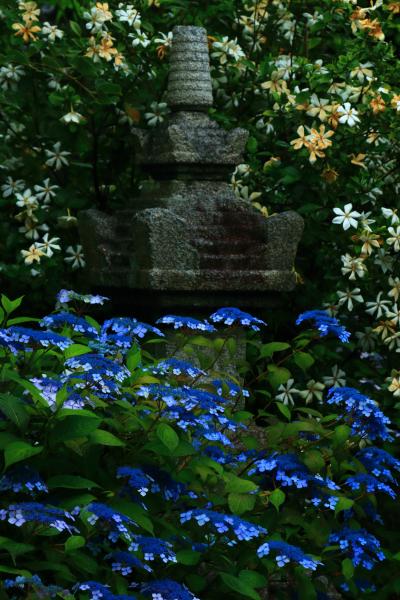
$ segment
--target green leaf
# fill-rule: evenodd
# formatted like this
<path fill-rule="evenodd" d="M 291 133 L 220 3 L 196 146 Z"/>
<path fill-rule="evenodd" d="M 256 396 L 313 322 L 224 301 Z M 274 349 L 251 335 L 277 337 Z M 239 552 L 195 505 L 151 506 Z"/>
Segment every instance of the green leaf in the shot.
<path fill-rule="evenodd" d="M 262 345 L 260 355 L 260 357 L 267 358 L 265 357 L 270 357 L 276 352 L 282 351 L 290 348 L 290 345 L 288 343 L 280 342 L 273 342 Z"/>
<path fill-rule="evenodd" d="M 70 29 L 71 27 L 72 32 L 76 34 L 77 36 L 82 37 L 82 31 L 79 25 L 74 21 L 69 21 Z"/>
<path fill-rule="evenodd" d="M 25 543 L 18 542 L 6 537 L 0 537 L 0 548 L 5 550 L 15 559 L 17 556 L 34 551 L 35 551 L 35 546 Z"/>
<path fill-rule="evenodd" d="M 100 486 L 91 480 L 75 475 L 57 475 L 50 478 L 47 483 L 49 489 L 63 488 L 70 489 L 91 489 Z"/>
<path fill-rule="evenodd" d="M 298 367 L 299 366 L 302 370 L 306 370 L 308 369 L 314 364 L 315 360 L 311 354 L 304 352 L 296 352 L 294 355 L 294 361 Z"/>
<path fill-rule="evenodd" d="M 317 473 L 322 470 L 325 466 L 325 461 L 320 451 L 316 450 L 308 450 L 303 454 L 302 459 L 304 463 L 313 473 Z"/>
<path fill-rule="evenodd" d="M 6 448 L 4 453 L 5 457 L 5 467 L 7 468 L 11 465 L 31 457 L 38 454 L 42 452 L 43 448 L 42 446 L 36 446 L 34 447 L 27 443 L 23 441 L 16 441 L 9 444 Z"/>
<path fill-rule="evenodd" d="M 255 154 L 257 151 L 258 147 L 258 143 L 256 138 L 251 136 L 248 140 L 246 146 L 247 151 L 251 154 Z"/>
<path fill-rule="evenodd" d="M 268 365 L 269 373 L 267 379 L 271 383 L 272 387 L 276 388 L 280 385 L 286 383 L 291 376 L 291 372 L 287 369 L 282 367 L 278 367 L 275 365 Z"/>
<path fill-rule="evenodd" d="M 66 540 L 65 545 L 65 552 L 67 553 L 75 550 L 84 546 L 86 542 L 84 537 L 77 535 L 73 535 Z"/>
<path fill-rule="evenodd" d="M 39 322 L 40 320 L 39 318 L 19 317 L 15 317 L 17 318 L 8 319 L 7 321 L 7 325 L 8 327 L 14 325 L 31 322 Z"/>
<path fill-rule="evenodd" d="M 9 314 L 13 312 L 20 306 L 24 296 L 22 296 L 14 300 L 10 300 L 6 295 L 2 294 L 1 295 L 1 303 L 3 307 L 7 314 Z"/>
<path fill-rule="evenodd" d="M 234 576 L 227 573 L 220 573 L 221 578 L 227 587 L 233 590 L 237 593 L 253 600 L 260 600 L 260 596 L 253 588 L 240 578 Z"/>
<path fill-rule="evenodd" d="M 226 492 L 242 493 L 251 492 L 257 490 L 258 486 L 252 481 L 245 479 L 240 478 L 232 474 L 226 474 Z"/>
<path fill-rule="evenodd" d="M 73 416 L 68 416 L 60 420 L 55 426 L 53 430 L 53 437 L 57 442 L 61 441 L 65 441 L 87 436 L 98 428 L 101 422 L 101 419 L 93 416 L 71 415 Z"/>
<path fill-rule="evenodd" d="M 340 497 L 338 502 L 335 507 L 335 515 L 342 511 L 350 509 L 354 504 L 354 500 L 350 499 L 351 498 Z"/>
<path fill-rule="evenodd" d="M 126 364 L 128 368 L 131 373 L 135 373 L 134 372 L 140 364 L 142 359 L 141 352 L 140 348 L 138 347 L 134 349 L 133 349 L 128 352 L 126 360 Z"/>
<path fill-rule="evenodd" d="M 82 355 L 87 353 L 91 353 L 92 349 L 87 346 L 80 344 L 72 344 L 64 350 L 64 355 L 65 359 L 73 358 L 73 357 Z"/>
<path fill-rule="evenodd" d="M 341 445 L 345 443 L 347 441 L 350 436 L 351 432 L 351 428 L 347 425 L 342 425 L 335 427 L 333 438 L 333 442 L 337 445 Z"/>
<path fill-rule="evenodd" d="M 49 405 L 47 401 L 40 393 L 37 387 L 31 382 L 21 378 L 16 372 L 6 368 L 4 375 L 6 378 L 10 379 L 20 385 L 25 389 L 29 391 L 33 399 L 40 405 L 44 408 L 49 408 Z"/>
<path fill-rule="evenodd" d="M 183 550 L 178 552 L 177 551 L 176 555 L 178 563 L 185 565 L 190 566 L 198 564 L 199 561 L 201 557 L 201 553 L 191 550 Z"/>
<path fill-rule="evenodd" d="M 291 412 L 288 406 L 281 402 L 276 402 L 276 405 L 281 413 L 290 421 L 291 419 Z"/>
<path fill-rule="evenodd" d="M 23 430 L 25 429 L 29 421 L 29 416 L 27 412 L 27 407 L 26 403 L 21 400 L 10 394 L 2 394 L 0 397 L 0 411 L 11 421 L 19 428 Z"/>
<path fill-rule="evenodd" d="M 105 430 L 98 429 L 89 435 L 89 442 L 92 444 L 96 444 L 108 446 L 125 446 L 125 443 L 113 434 Z"/>
<path fill-rule="evenodd" d="M 266 587 L 268 582 L 267 578 L 259 573 L 255 571 L 246 570 L 242 570 L 239 574 L 239 579 L 248 585 L 253 588 L 257 588 Z"/>
<path fill-rule="evenodd" d="M 172 451 L 176 449 L 179 443 L 179 437 L 175 431 L 172 427 L 165 423 L 160 423 L 157 427 L 156 434 L 159 439 L 168 449 Z"/>
<path fill-rule="evenodd" d="M 228 496 L 228 504 L 230 509 L 232 513 L 239 515 L 249 511 L 253 510 L 256 501 L 256 497 L 257 496 L 243 493 L 230 493 Z"/>
<path fill-rule="evenodd" d="M 278 512 L 280 507 L 284 502 L 286 498 L 286 497 L 285 493 L 280 489 L 278 488 L 273 491 L 269 497 L 269 501 L 271 502 Z"/>
<path fill-rule="evenodd" d="M 352 560 L 348 558 L 347 558 L 342 561 L 342 573 L 346 580 L 351 580 L 354 574 L 354 566 Z"/>

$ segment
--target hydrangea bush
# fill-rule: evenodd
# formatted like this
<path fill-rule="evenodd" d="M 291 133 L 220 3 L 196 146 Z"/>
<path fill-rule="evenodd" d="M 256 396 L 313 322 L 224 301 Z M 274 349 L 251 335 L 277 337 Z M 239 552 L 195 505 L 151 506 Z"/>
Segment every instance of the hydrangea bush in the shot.
<path fill-rule="evenodd" d="M 325 598 L 335 590 L 350 598 L 365 594 L 386 599 L 400 592 L 396 571 L 400 556 L 394 539 L 385 536 L 385 528 L 390 527 L 400 463 L 392 453 L 397 430 L 372 397 L 362 389 L 333 384 L 316 408 L 307 407 L 307 397 L 292 407 L 284 393 L 277 401 L 272 394 L 255 420 L 244 404 L 280 385 L 283 360 L 300 374 L 319 347 L 348 345 L 349 332 L 325 311 L 309 311 L 298 318 L 300 333 L 292 342 L 263 342 L 259 331 L 267 325 L 260 319 L 235 308 L 222 308 L 205 320 L 167 315 L 155 326 L 124 317 L 99 322 L 85 313 L 107 299 L 61 290 L 55 311 L 40 320 L 12 315 L 22 302 L 2 296 L 0 343 L 1 377 L 0 412 L 1 478 L 0 594 L 6 599 L 41 598 L 188 600 L 221 598 Z M 235 366 L 237 329 L 248 329 L 249 355 L 253 354 L 252 363 L 241 360 L 236 365 L 236 378 L 216 369 L 222 354 L 228 352 Z M 162 354 L 168 340 L 169 356 Z"/>

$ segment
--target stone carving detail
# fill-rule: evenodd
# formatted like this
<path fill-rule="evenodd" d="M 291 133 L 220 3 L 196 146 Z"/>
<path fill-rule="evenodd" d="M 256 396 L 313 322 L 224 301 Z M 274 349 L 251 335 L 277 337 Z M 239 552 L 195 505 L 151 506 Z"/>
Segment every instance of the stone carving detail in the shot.
<path fill-rule="evenodd" d="M 164 124 L 149 133 L 139 129 L 134 136 L 141 166 L 154 180 L 154 188 L 133 199 L 127 208 L 110 216 L 93 209 L 80 214 L 80 233 L 87 259 L 88 273 L 92 285 L 163 291 L 228 291 L 261 292 L 271 290 L 281 291 L 293 289 L 295 282 L 293 266 L 298 244 L 303 230 L 303 220 L 297 213 L 290 211 L 266 218 L 249 203 L 237 199 L 228 182 L 229 176 L 242 158 L 248 134 L 244 129 L 224 130 L 207 116 L 207 110 L 212 104 L 212 91 L 206 31 L 201 27 L 174 27 L 167 96 L 171 114 Z"/>

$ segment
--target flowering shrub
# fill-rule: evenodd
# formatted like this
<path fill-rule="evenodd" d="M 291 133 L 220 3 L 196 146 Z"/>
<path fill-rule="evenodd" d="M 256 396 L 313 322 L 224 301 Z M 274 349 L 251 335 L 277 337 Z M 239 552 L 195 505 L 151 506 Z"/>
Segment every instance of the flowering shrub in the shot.
<path fill-rule="evenodd" d="M 258 387 L 263 379 L 276 390 L 285 369 L 275 356 L 287 352 L 287 365 L 300 372 L 323 344 L 348 344 L 349 333 L 338 321 L 322 311 L 310 311 L 298 319 L 311 325 L 291 342 L 263 342 L 258 335 L 264 321 L 236 309 L 223 307 L 204 321 L 171 315 L 159 319 L 160 329 L 131 318 L 113 318 L 100 323 L 85 314 L 88 307 L 105 302 L 105 298 L 61 290 L 57 310 L 41 320 L 12 316 L 22 302 L 2 296 L 0 426 L 3 471 L 0 479 L 2 535 L 0 542 L 2 580 L 0 590 L 3 598 L 47 598 L 183 600 L 226 597 L 261 599 L 267 593 L 302 599 L 323 598 L 335 588 L 350 598 L 378 589 L 381 599 L 399 591 L 396 572 L 399 556 L 391 540 L 383 545 L 384 517 L 389 524 L 400 463 L 390 452 L 397 432 L 372 397 L 352 387 L 333 386 L 317 409 L 273 400 L 260 412 L 256 423 L 243 404 L 262 392 Z M 249 365 L 237 364 L 237 373 L 245 371 L 249 389 L 244 389 L 238 379 L 216 370 L 222 355 L 227 352 L 235 366 L 237 328 L 248 328 L 249 351 L 258 355 L 254 368 L 260 372 L 254 381 Z M 154 358 L 149 350 L 167 339 L 170 356 Z"/>

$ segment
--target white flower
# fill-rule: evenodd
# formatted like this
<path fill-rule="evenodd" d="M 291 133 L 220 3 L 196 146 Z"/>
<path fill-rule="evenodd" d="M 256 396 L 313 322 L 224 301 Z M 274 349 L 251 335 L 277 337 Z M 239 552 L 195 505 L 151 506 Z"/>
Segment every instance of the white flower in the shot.
<path fill-rule="evenodd" d="M 381 300 L 382 295 L 384 291 L 380 291 L 378 294 L 375 302 L 371 301 L 366 303 L 367 308 L 366 311 L 368 314 L 373 315 L 376 313 L 376 317 L 379 318 L 383 315 L 386 310 L 386 305 L 390 305 L 390 301 L 386 300 Z"/>
<path fill-rule="evenodd" d="M 360 122 L 357 110 L 353 109 L 349 102 L 345 102 L 343 106 L 339 106 L 337 110 L 338 114 L 340 115 L 339 122 L 343 124 L 346 123 L 351 127 Z"/>
<path fill-rule="evenodd" d="M 366 274 L 367 269 L 362 258 L 353 257 L 347 253 L 341 256 L 341 261 L 342 259 L 343 266 L 341 270 L 343 275 L 350 273 L 349 278 L 351 280 L 356 280 L 356 275 L 361 278 Z"/>
<path fill-rule="evenodd" d="M 64 35 L 64 32 L 57 27 L 56 25 L 52 25 L 48 22 L 44 22 L 41 31 L 42 34 L 45 35 L 50 42 L 55 42 L 57 38 L 62 39 Z"/>
<path fill-rule="evenodd" d="M 18 65 L 9 64 L 0 68 L 0 87 L 5 90 L 11 89 L 14 90 L 17 88 L 16 83 L 18 83 L 23 75 L 25 75 L 25 71 L 22 67 Z"/>
<path fill-rule="evenodd" d="M 361 63 L 355 68 L 350 72 L 350 77 L 358 79 L 360 83 L 363 83 L 365 79 L 370 82 L 373 76 L 373 73 L 371 69 L 374 65 L 369 62 L 366 63 Z"/>
<path fill-rule="evenodd" d="M 29 188 L 22 193 L 17 193 L 16 196 L 17 200 L 16 205 L 26 210 L 28 215 L 30 216 L 34 210 L 35 210 L 39 207 L 36 196 L 34 196 Z"/>
<path fill-rule="evenodd" d="M 397 215 L 398 209 L 393 209 L 381 207 L 381 210 L 384 217 L 388 219 L 391 219 L 391 225 L 394 225 L 400 222 L 400 221 L 398 214 Z"/>
<path fill-rule="evenodd" d="M 170 47 L 172 44 L 173 38 L 173 34 L 171 30 L 168 34 L 159 33 L 160 37 L 154 38 L 153 41 L 155 43 L 161 45 L 165 47 Z"/>
<path fill-rule="evenodd" d="M 238 189 L 238 191 L 236 195 L 240 198 L 246 201 L 251 202 L 255 200 L 261 196 L 263 194 L 260 192 L 253 192 L 249 193 L 249 189 L 248 186 L 243 186 Z"/>
<path fill-rule="evenodd" d="M 236 61 L 245 56 L 245 54 L 240 46 L 237 42 L 237 39 L 231 40 L 226 36 L 219 42 L 214 42 L 213 47 L 214 51 L 212 52 L 211 56 L 218 59 L 221 65 L 227 64 L 228 57 L 232 57 Z"/>
<path fill-rule="evenodd" d="M 359 212 L 352 210 L 352 205 L 353 204 L 349 203 L 344 206 L 344 210 L 338 208 L 334 208 L 333 211 L 338 216 L 333 218 L 332 223 L 337 224 L 342 224 L 345 231 L 351 227 L 357 228 L 358 224 L 357 219 L 361 216 Z"/>
<path fill-rule="evenodd" d="M 303 15 L 307 20 L 307 27 L 311 27 L 316 24 L 324 18 L 322 13 L 321 15 L 316 9 L 313 14 L 307 13 L 303 13 Z"/>
<path fill-rule="evenodd" d="M 34 189 L 36 193 L 36 197 L 40 200 L 43 200 L 44 204 L 50 203 L 52 197 L 56 196 L 55 190 L 59 189 L 59 185 L 51 185 L 49 180 L 51 179 L 47 178 L 43 181 L 43 185 L 34 185 Z"/>
<path fill-rule="evenodd" d="M 386 316 L 388 317 L 398 325 L 400 325 L 400 310 L 397 305 L 397 303 L 395 303 L 392 308 L 392 310 L 386 309 Z"/>
<path fill-rule="evenodd" d="M 61 151 L 61 141 L 54 144 L 52 151 L 46 149 L 45 152 L 48 159 L 45 164 L 51 167 L 55 167 L 55 170 L 60 170 L 64 166 L 68 166 L 68 161 L 66 157 L 72 153 L 65 151 Z"/>
<path fill-rule="evenodd" d="M 23 233 L 27 239 L 37 240 L 40 236 L 39 231 L 48 231 L 49 227 L 44 223 L 40 225 L 37 219 L 33 217 L 26 219 L 23 226 L 18 229 L 20 233 Z"/>
<path fill-rule="evenodd" d="M 329 114 L 330 109 L 329 100 L 324 98 L 319 99 L 315 92 L 311 97 L 310 102 L 310 106 L 306 114 L 313 117 L 318 117 L 321 121 L 325 121 Z"/>
<path fill-rule="evenodd" d="M 81 245 L 77 245 L 75 248 L 72 246 L 67 247 L 66 252 L 69 256 L 64 259 L 64 261 L 71 264 L 72 269 L 77 269 L 85 266 L 84 254 L 83 254 Z"/>
<path fill-rule="evenodd" d="M 374 264 L 378 265 L 382 270 L 383 273 L 393 270 L 393 266 L 394 260 L 392 256 L 386 252 L 384 248 L 381 248 L 376 252 L 375 257 Z"/>
<path fill-rule="evenodd" d="M 323 377 L 323 381 L 326 386 L 333 387 L 341 387 L 346 385 L 346 373 L 337 366 L 339 365 L 334 365 L 332 368 L 332 375 Z"/>
<path fill-rule="evenodd" d="M 279 385 L 278 391 L 282 393 L 276 395 L 275 399 L 282 402 L 286 405 L 291 404 L 289 405 L 294 405 L 293 394 L 299 393 L 299 390 L 293 387 L 294 381 L 293 379 L 290 379 L 284 384 Z"/>
<path fill-rule="evenodd" d="M 320 402 L 322 402 L 323 396 L 322 392 L 325 388 L 325 384 L 320 382 L 316 382 L 313 378 L 307 382 L 306 386 L 306 390 L 300 391 L 299 394 L 301 397 L 305 399 L 306 404 L 308 404 L 312 401 L 314 397 Z"/>
<path fill-rule="evenodd" d="M 43 241 L 37 243 L 37 247 L 48 257 L 52 257 L 54 253 L 53 250 L 61 250 L 60 246 L 56 243 L 59 242 L 60 238 L 56 237 L 49 239 L 49 235 L 47 232 L 43 237 Z"/>
<path fill-rule="evenodd" d="M 90 12 L 83 12 L 83 18 L 89 22 L 85 24 L 88 30 L 93 30 L 93 32 L 97 32 L 101 30 L 106 22 L 112 20 L 112 15 L 110 11 L 95 6 L 90 9 Z"/>
<path fill-rule="evenodd" d="M 390 233 L 392 237 L 387 238 L 386 241 L 389 245 L 393 245 L 393 247 L 395 251 L 399 251 L 400 249 L 400 226 L 397 226 L 395 231 L 394 227 L 389 227 L 388 229 L 388 233 Z"/>
<path fill-rule="evenodd" d="M 135 29 L 139 30 L 141 26 L 141 16 L 138 10 L 135 9 L 133 5 L 129 5 L 125 6 L 123 3 L 119 3 L 118 8 L 115 12 L 117 17 L 120 22 L 127 22 L 131 26 L 133 25 Z"/>
<path fill-rule="evenodd" d="M 67 113 L 60 118 L 61 121 L 68 124 L 69 123 L 74 123 L 78 124 L 82 123 L 85 119 L 81 114 L 77 112 L 72 108 L 71 107 L 71 111 Z"/>
<path fill-rule="evenodd" d="M 389 285 L 392 286 L 390 292 L 389 290 L 388 295 L 389 297 L 393 297 L 396 303 L 400 295 L 400 279 L 397 277 L 393 278 L 389 276 Z"/>
<path fill-rule="evenodd" d="M 132 46 L 135 47 L 139 45 L 140 45 L 145 48 L 151 43 L 151 40 L 147 37 L 146 33 L 142 32 L 139 30 L 134 34 L 129 34 L 128 37 L 132 38 Z"/>
<path fill-rule="evenodd" d="M 153 101 L 150 106 L 152 112 L 148 112 L 144 115 L 146 119 L 149 126 L 153 127 L 163 122 L 166 115 L 168 111 L 168 105 L 164 102 L 158 103 Z"/>
<path fill-rule="evenodd" d="M 364 212 L 364 211 L 360 213 L 360 224 L 362 227 L 364 229 L 371 232 L 370 224 L 376 223 L 374 219 L 370 219 L 371 212 Z"/>
<path fill-rule="evenodd" d="M 1 189 L 3 193 L 3 197 L 6 198 L 14 194 L 15 194 L 24 189 L 25 185 L 24 181 L 22 180 L 13 180 L 12 177 L 8 176 L 6 180 L 6 183 L 1 186 Z"/>
<path fill-rule="evenodd" d="M 337 291 L 337 294 L 339 298 L 338 303 L 339 306 L 344 306 L 347 302 L 347 309 L 352 312 L 353 306 L 353 300 L 357 302 L 363 302 L 364 300 L 360 292 L 361 292 L 360 288 L 355 288 L 352 290 L 347 289 L 345 292 Z"/>
<path fill-rule="evenodd" d="M 358 340 L 358 344 L 362 350 L 367 351 L 372 351 L 375 349 L 377 337 L 371 327 L 365 327 L 364 331 L 355 333 L 356 337 Z"/>

